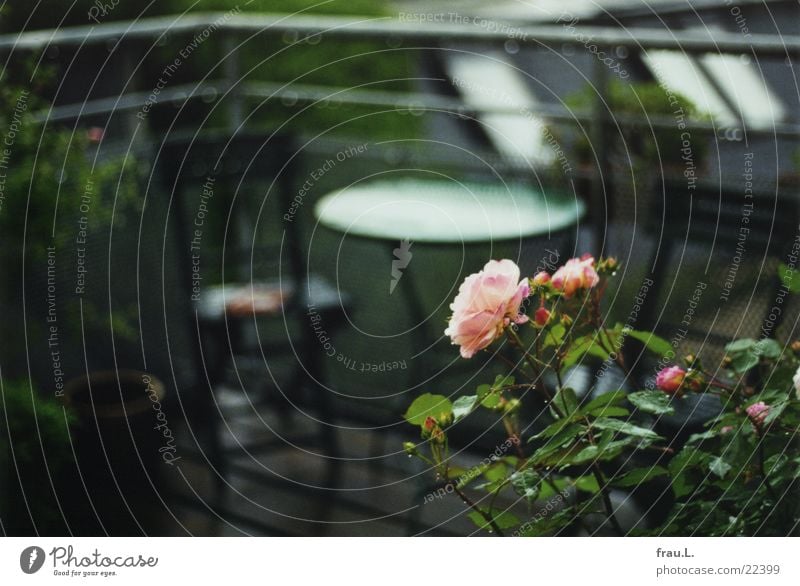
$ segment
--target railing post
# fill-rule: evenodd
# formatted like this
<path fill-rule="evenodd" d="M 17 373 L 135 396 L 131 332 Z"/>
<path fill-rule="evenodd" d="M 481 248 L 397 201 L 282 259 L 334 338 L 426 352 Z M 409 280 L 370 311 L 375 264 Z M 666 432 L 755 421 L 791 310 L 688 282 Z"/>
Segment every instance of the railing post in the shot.
<path fill-rule="evenodd" d="M 238 85 L 240 73 L 239 62 L 240 55 L 236 46 L 238 39 L 237 35 L 231 33 L 223 36 L 222 44 L 224 61 L 223 68 L 224 79 L 226 84 L 225 91 L 229 91 L 227 99 L 228 103 L 227 107 L 229 128 L 233 134 L 243 122 L 243 98 L 240 85 Z"/>
<path fill-rule="evenodd" d="M 592 149 L 596 158 L 596 166 L 592 180 L 590 203 L 590 214 L 593 230 L 593 237 L 592 248 L 593 254 L 597 257 L 605 253 L 606 235 L 606 225 L 610 215 L 610 173 L 608 162 L 608 131 L 609 113 L 611 106 L 608 102 L 608 87 L 609 71 L 605 64 L 597 58 L 594 62 L 594 75 L 595 97 L 592 109 L 592 121 L 590 129 Z"/>

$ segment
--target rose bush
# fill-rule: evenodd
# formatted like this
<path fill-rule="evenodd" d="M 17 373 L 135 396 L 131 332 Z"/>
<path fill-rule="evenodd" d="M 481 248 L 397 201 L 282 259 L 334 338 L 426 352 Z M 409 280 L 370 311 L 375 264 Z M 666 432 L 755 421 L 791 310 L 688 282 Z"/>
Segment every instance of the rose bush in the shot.
<path fill-rule="evenodd" d="M 606 285 L 618 268 L 614 258 L 598 259 L 586 255 L 568 261 L 551 275 L 544 272 L 520 281 L 520 270 L 511 260 L 491 261 L 480 272 L 467 277 L 451 307 L 453 314 L 446 331 L 464 358 L 509 345 L 519 359 L 515 363 L 503 349 L 509 372 L 479 386 L 474 394 L 455 397 L 427 393 L 415 399 L 405 414 L 406 421 L 420 428 L 422 442 L 405 442 L 405 450 L 431 468 L 440 484 L 470 507 L 469 516 L 479 528 L 501 535 L 557 535 L 586 530 L 617 534 L 797 535 L 800 522 L 798 428 L 800 421 L 800 343 L 787 348 L 772 339 L 734 341 L 726 346 L 726 358 L 712 369 L 705 369 L 698 356 L 687 356 L 681 364 L 668 364 L 675 354 L 672 344 L 653 334 L 620 324 L 610 325 L 600 308 Z M 454 427 L 480 409 L 494 413 L 513 452 L 483 463 L 476 473 L 466 474 L 453 463 L 449 436 Z M 712 395 L 720 406 L 719 415 L 707 422 L 704 430 L 681 444 L 656 432 L 682 402 L 691 400 L 692 395 Z M 568 370 L 588 357 L 619 370 L 629 382 L 645 390 L 614 390 L 582 398 L 566 383 Z M 657 501 L 670 505 L 667 513 L 625 525 L 618 519 L 611 492 L 636 490 L 648 485 Z M 545 424 L 532 431 L 520 418 L 521 398 L 539 395 Z M 645 353 L 659 364 L 645 380 L 638 380 L 628 366 L 646 359 Z M 625 356 L 631 338 L 641 346 L 635 355 Z M 520 503 L 527 503 L 527 515 L 519 515 Z"/>

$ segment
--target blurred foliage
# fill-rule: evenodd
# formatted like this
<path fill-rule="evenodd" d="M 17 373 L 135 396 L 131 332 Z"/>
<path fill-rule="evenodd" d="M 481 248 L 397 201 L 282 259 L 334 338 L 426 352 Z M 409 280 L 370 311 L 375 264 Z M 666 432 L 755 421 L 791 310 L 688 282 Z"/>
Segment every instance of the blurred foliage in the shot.
<path fill-rule="evenodd" d="M 412 64 L 406 51 L 393 49 L 384 42 L 322 38 L 301 39 L 291 35 L 258 35 L 249 38 L 241 51 L 239 73 L 247 81 L 287 82 L 347 88 L 369 83 L 369 89 L 404 91 L 411 89 Z M 98 25 L 88 17 L 90 9 L 99 24 L 139 18 L 181 14 L 185 12 L 212 12 L 267 13 L 384 16 L 389 14 L 388 2 L 369 0 L 333 0 L 321 3 L 313 0 L 202 0 L 172 0 L 155 2 L 151 4 L 120 2 L 111 8 L 111 0 L 52 0 L 31 13 L 30 6 L 20 3 L 9 7 L 0 27 L 5 32 L 83 25 Z M 319 104 L 301 112 L 306 103 L 289 100 L 271 100 L 259 107 L 251 120 L 266 128 L 275 128 L 288 121 L 287 128 L 314 133 L 329 129 L 337 135 L 399 138 L 416 136 L 419 120 L 405 114 L 369 106 L 341 106 L 334 104 Z M 208 79 L 220 79 L 223 73 L 221 33 L 212 33 L 211 42 L 202 42 L 169 80 L 170 86 L 186 83 L 194 83 L 208 75 Z M 171 64 L 191 40 L 191 35 L 181 35 L 153 48 L 149 55 L 140 61 L 141 91 L 152 89 L 167 64 Z M 184 113 L 195 122 L 202 119 L 204 126 L 220 126 L 228 122 L 224 107 L 216 110 L 193 103 Z M 157 108 L 148 117 L 150 125 L 159 131 L 169 127 L 174 117 L 173 109 Z M 98 9 L 102 5 L 108 6 L 104 14 Z"/>
<path fill-rule="evenodd" d="M 609 116 L 626 115 L 648 119 L 653 116 L 672 118 L 675 122 L 675 129 L 664 129 L 620 124 L 619 128 L 614 127 L 607 132 L 613 149 L 608 155 L 624 166 L 644 167 L 652 169 L 652 165 L 665 166 L 682 165 L 681 154 L 683 129 L 679 127 L 679 123 L 687 124 L 704 118 L 690 98 L 675 92 L 669 93 L 656 82 L 630 82 L 614 79 L 609 82 L 607 89 L 606 106 Z M 565 99 L 565 104 L 571 111 L 590 112 L 597 98 L 597 91 L 594 86 L 588 85 Z M 582 135 L 576 141 L 576 154 L 579 161 L 590 162 L 595 158 L 588 136 Z M 692 147 L 695 165 L 700 166 L 704 153 L 694 140 Z"/>
<path fill-rule="evenodd" d="M 24 531 L 29 521 L 28 512 L 19 498 L 13 498 L 22 487 L 26 502 L 40 532 L 48 532 L 49 528 L 58 527 L 61 516 L 53 496 L 50 482 L 57 479 L 60 472 L 72 459 L 71 443 L 69 435 L 69 427 L 75 420 L 74 415 L 53 398 L 43 398 L 28 380 L 9 381 L 4 379 L 0 388 L 0 468 L 9 484 L 2 486 L 2 498 L 0 511 L 6 532 L 13 535 Z"/>
<path fill-rule="evenodd" d="M 18 64 L 18 72 L 7 72 L 0 87 L 0 138 L 3 142 L 0 152 L 0 232 L 4 244 L 0 248 L 0 267 L 3 277 L 0 287 L 0 302 L 5 314 L 1 328 L 4 339 L 14 339 L 22 330 L 22 303 L 41 303 L 45 295 L 23 297 L 24 291 L 34 287 L 44 292 L 49 247 L 54 247 L 57 260 L 57 279 L 77 263 L 77 240 L 81 215 L 87 217 L 85 236 L 88 245 L 100 245 L 110 239 L 112 230 L 121 231 L 130 217 L 137 217 L 141 203 L 136 162 L 132 157 L 106 156 L 90 138 L 86 128 L 70 128 L 42 122 L 36 114 L 49 106 L 40 96 L 43 88 L 52 82 L 52 72 L 42 68 L 34 79 L 27 73 L 32 69 L 29 64 Z M 57 299 L 65 333 L 81 336 L 79 297 L 65 294 Z M 101 296 L 97 306 L 91 297 L 84 297 L 84 314 L 108 331 L 111 323 L 109 313 L 100 309 Z M 6 368 L 17 368 L 23 363 L 19 359 L 25 348 L 21 345 L 8 345 L 2 350 Z M 135 330 L 124 307 L 113 321 L 114 332 L 125 337 Z M 46 325 L 44 318 L 27 321 L 28 335 L 41 334 Z M 81 210 L 82 197 L 90 197 L 90 210 Z"/>

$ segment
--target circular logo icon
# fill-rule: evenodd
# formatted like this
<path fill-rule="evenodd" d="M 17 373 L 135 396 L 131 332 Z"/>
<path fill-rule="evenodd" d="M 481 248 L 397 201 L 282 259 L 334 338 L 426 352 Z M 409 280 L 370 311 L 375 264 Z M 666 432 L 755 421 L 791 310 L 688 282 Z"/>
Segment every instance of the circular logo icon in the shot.
<path fill-rule="evenodd" d="M 27 574 L 32 574 L 41 569 L 45 561 L 45 553 L 42 548 L 35 546 L 30 546 L 23 550 L 20 556 L 20 566 L 23 572 Z"/>

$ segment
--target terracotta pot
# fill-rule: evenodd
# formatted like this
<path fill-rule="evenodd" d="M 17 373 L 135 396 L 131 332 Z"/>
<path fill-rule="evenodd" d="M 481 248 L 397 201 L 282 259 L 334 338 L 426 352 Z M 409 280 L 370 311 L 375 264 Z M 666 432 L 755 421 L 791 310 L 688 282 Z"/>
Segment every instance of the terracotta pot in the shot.
<path fill-rule="evenodd" d="M 161 381 L 146 373 L 132 370 L 93 372 L 86 376 L 70 380 L 66 385 L 62 399 L 76 414 L 78 421 L 72 430 L 76 459 L 75 473 L 69 476 L 67 489 L 71 502 L 61 502 L 71 528 L 75 535 L 126 535 L 159 534 L 160 520 L 169 516 L 163 494 L 163 479 L 166 465 L 162 457 L 164 435 L 162 422 L 159 418 L 166 389 Z"/>

